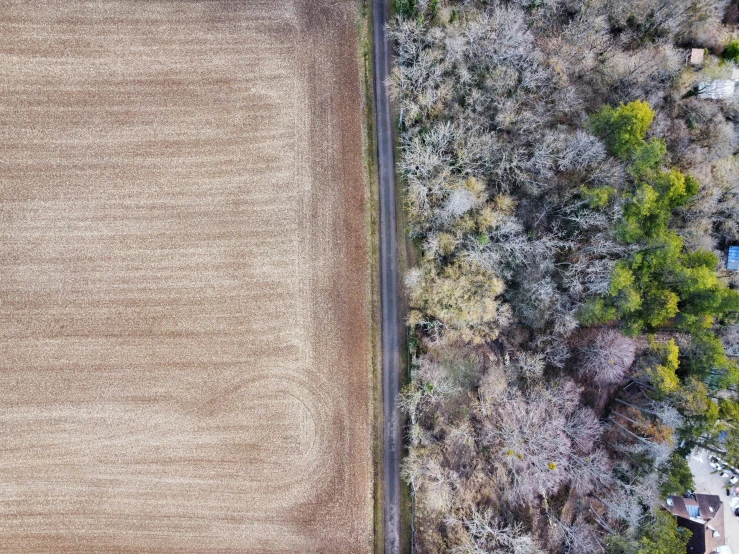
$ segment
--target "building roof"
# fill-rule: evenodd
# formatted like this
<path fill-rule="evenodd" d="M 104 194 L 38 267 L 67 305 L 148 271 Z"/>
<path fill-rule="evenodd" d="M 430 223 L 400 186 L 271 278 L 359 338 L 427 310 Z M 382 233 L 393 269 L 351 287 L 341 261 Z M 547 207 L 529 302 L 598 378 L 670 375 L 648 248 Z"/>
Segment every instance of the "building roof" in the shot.
<path fill-rule="evenodd" d="M 704 49 L 700 48 L 693 48 L 691 50 L 690 63 L 696 65 L 702 64 L 704 57 Z"/>
<path fill-rule="evenodd" d="M 727 269 L 737 271 L 735 270 L 739 270 L 739 246 L 731 246 L 728 250 Z"/>
<path fill-rule="evenodd" d="M 727 79 L 718 79 L 712 81 L 698 83 L 698 97 L 706 99 L 723 99 L 731 97 L 735 91 L 735 81 Z"/>
<path fill-rule="evenodd" d="M 714 517 L 722 505 L 722 499 L 717 495 L 699 494 L 695 494 L 696 501 L 698 504 L 702 519 L 709 521 Z"/>
<path fill-rule="evenodd" d="M 695 494 L 694 498 L 685 498 L 678 496 L 669 496 L 665 507 L 674 515 L 689 518 L 700 519 L 706 522 L 711 520 L 722 505 L 722 500 L 718 495 L 700 494 Z"/>
<path fill-rule="evenodd" d="M 668 496 L 664 507 L 679 519 L 677 524 L 688 529 L 693 533 L 688 546 L 693 549 L 688 551 L 697 554 L 704 554 L 715 551 L 715 547 L 724 542 L 724 527 L 722 505 L 722 499 L 718 495 L 695 494 L 693 498 L 685 498 L 678 496 Z"/>

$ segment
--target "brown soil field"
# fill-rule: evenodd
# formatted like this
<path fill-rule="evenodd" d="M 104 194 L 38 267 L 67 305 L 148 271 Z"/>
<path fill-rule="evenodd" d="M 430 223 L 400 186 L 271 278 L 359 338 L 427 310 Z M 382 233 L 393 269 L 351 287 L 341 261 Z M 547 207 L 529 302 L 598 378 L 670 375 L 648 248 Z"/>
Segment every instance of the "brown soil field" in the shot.
<path fill-rule="evenodd" d="M 369 273 L 362 135 L 363 108 L 358 65 L 357 6 L 353 0 L 0 0 L 0 552 L 191 553 L 359 553 L 372 551 L 372 451 Z"/>

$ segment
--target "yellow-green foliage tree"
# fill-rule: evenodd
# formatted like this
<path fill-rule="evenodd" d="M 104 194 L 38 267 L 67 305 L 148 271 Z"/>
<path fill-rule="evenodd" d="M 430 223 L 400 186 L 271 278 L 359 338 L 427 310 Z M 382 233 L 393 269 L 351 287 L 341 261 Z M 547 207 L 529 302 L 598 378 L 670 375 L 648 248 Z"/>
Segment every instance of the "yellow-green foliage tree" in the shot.
<path fill-rule="evenodd" d="M 417 325 L 438 322 L 442 325 L 444 335 L 450 339 L 458 338 L 464 341 L 476 344 L 496 339 L 500 328 L 506 325 L 510 317 L 510 310 L 498 299 L 504 288 L 503 281 L 493 273 L 475 264 L 458 261 L 440 269 L 434 263 L 424 263 L 423 270 L 408 278 L 411 310 L 409 314 L 409 325 Z"/>
<path fill-rule="evenodd" d="M 666 344 L 658 344 L 652 341 L 651 351 L 654 356 L 658 361 L 647 366 L 645 372 L 652 384 L 658 392 L 664 395 L 668 395 L 677 391 L 680 387 L 680 383 L 677 373 L 679 365 L 679 348 L 672 338 Z"/>
<path fill-rule="evenodd" d="M 607 146 L 615 156 L 622 158 L 630 155 L 637 149 L 645 145 L 644 138 L 649 127 L 654 119 L 655 113 L 646 101 L 637 100 L 616 108 L 606 106 L 594 115 L 591 120 L 591 125 L 594 132 L 603 138 Z"/>
<path fill-rule="evenodd" d="M 623 194 L 623 213 L 616 232 L 620 240 L 635 249 L 634 253 L 616 263 L 607 295 L 589 301 L 580 313 L 581 322 L 587 325 L 620 320 L 626 333 L 636 334 L 643 330 L 652 331 L 665 326 L 677 327 L 691 334 L 691 348 L 687 350 L 684 368 L 687 373 L 704 378 L 716 370 L 722 374 L 714 386 L 726 386 L 737 382 L 737 367 L 727 359 L 721 341 L 711 332 L 717 321 L 734 318 L 739 310 L 739 294 L 717 277 L 718 258 L 711 252 L 688 250 L 672 224 L 674 210 L 685 206 L 699 190 L 698 181 L 674 168 L 664 169 L 665 142 L 656 139 L 646 142 L 644 137 L 655 115 L 647 102 L 635 101 L 615 108 L 606 105 L 590 119 L 593 130 L 603 138 L 612 154 L 628 162 L 634 182 L 633 189 Z M 676 384 L 670 364 L 653 366 L 650 377 L 664 393 L 674 392 Z M 584 198 L 592 203 L 592 193 Z"/>

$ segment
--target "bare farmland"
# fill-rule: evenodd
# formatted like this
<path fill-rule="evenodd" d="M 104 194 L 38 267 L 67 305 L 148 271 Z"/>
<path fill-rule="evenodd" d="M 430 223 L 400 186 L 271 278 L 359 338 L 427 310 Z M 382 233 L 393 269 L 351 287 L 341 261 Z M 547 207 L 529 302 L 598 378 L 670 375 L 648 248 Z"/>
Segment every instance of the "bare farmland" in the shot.
<path fill-rule="evenodd" d="M 372 537 L 368 274 L 355 2 L 326 0 L 166 1 L 52 1 L 0 1 L 0 543 L 3 552 L 330 552 L 370 552 Z"/>

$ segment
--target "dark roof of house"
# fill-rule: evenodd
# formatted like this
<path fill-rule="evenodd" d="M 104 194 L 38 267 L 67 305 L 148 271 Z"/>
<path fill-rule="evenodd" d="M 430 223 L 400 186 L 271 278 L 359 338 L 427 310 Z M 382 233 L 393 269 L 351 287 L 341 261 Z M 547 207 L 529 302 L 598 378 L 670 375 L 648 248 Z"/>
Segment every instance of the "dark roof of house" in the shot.
<path fill-rule="evenodd" d="M 716 495 L 700 494 L 694 494 L 699 507 L 701 518 L 708 521 L 711 520 L 722 505 L 722 501 L 720 497 Z"/>
<path fill-rule="evenodd" d="M 673 514 L 673 515 L 687 518 L 691 517 L 688 514 L 685 503 L 685 499 L 679 496 L 669 496 L 666 501 L 665 508 Z"/>
<path fill-rule="evenodd" d="M 699 518 L 705 521 L 710 521 L 714 516 L 723 503 L 721 499 L 718 495 L 699 494 L 695 494 L 695 499 L 676 496 L 670 496 L 665 506 L 667 510 L 677 516 L 683 517 L 688 519 L 692 517 L 690 512 L 689 507 L 698 507 Z"/>
<path fill-rule="evenodd" d="M 715 545 L 724 543 L 724 530 L 723 515 L 714 519 L 723 505 L 721 498 L 717 495 L 695 494 L 694 498 L 685 498 L 678 496 L 669 496 L 664 507 L 678 518 L 678 524 L 688 529 L 693 533 L 688 546 L 693 548 L 689 552 L 697 554 L 704 554 L 715 550 Z M 718 531 L 720 536 L 716 538 L 712 537 L 713 530 Z"/>

